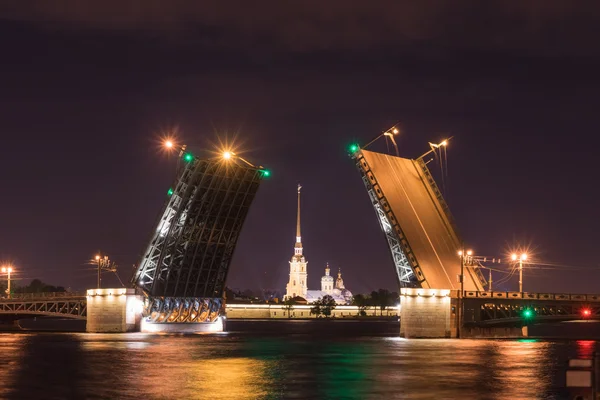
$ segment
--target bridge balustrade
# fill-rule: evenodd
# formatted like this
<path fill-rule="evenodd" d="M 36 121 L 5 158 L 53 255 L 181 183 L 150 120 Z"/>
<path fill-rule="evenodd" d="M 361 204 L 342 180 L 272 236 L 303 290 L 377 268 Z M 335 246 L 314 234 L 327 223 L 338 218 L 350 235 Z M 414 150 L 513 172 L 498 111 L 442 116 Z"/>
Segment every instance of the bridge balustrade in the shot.
<path fill-rule="evenodd" d="M 464 291 L 464 316 L 463 323 L 467 325 L 526 325 L 534 323 L 557 321 L 600 319 L 600 295 L 591 294 L 546 293 L 490 292 Z"/>
<path fill-rule="evenodd" d="M 13 293 L 10 298 L 6 297 L 1 298 L 2 301 L 13 300 L 44 299 L 68 298 L 79 297 L 85 297 L 87 292 L 41 292 L 39 293 Z"/>

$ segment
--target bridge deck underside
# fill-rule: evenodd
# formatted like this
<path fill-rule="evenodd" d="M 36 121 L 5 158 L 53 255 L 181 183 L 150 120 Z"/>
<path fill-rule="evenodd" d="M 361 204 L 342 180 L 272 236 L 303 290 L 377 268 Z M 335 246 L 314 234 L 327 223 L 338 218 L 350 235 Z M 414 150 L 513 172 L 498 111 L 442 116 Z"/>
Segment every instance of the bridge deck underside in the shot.
<path fill-rule="evenodd" d="M 379 186 L 389 204 L 414 256 L 413 266 L 420 269 L 422 276 L 418 276 L 422 287 L 441 289 L 460 289 L 457 277 L 460 273 L 460 260 L 457 254 L 460 248 L 460 241 L 447 214 L 443 210 L 442 205 L 435 195 L 433 187 L 428 183 L 420 166 L 413 160 L 362 150 L 363 155 L 376 179 Z M 464 290 L 481 290 L 481 284 L 472 271 L 466 270 Z"/>

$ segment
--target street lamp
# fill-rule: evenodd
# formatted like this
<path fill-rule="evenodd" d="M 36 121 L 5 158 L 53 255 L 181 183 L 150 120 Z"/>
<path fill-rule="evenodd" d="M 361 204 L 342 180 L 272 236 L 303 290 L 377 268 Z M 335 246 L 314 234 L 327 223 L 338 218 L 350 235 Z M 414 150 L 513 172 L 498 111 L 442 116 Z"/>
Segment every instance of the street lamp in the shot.
<path fill-rule="evenodd" d="M 372 140 L 362 147 L 365 148 L 367 147 L 377 140 L 383 136 L 389 137 L 393 144 L 396 152 L 396 154 L 399 158 L 399 153 L 397 144 L 395 140 L 394 136 L 399 134 L 399 129 L 395 126 L 394 126 L 389 129 L 383 132 Z M 357 145 L 354 149 L 352 146 L 350 151 L 354 153 L 353 149 L 359 150 Z"/>
<path fill-rule="evenodd" d="M 8 298 L 11 298 L 11 273 L 13 272 L 13 268 L 10 266 L 3 266 L 1 269 L 2 273 L 6 273 L 7 275 L 7 288 L 6 292 L 8 296 Z"/>
<path fill-rule="evenodd" d="M 459 321 L 457 329 L 457 336 L 460 337 L 460 329 L 462 328 L 463 320 L 463 316 L 464 312 L 463 307 L 464 282 L 464 276 L 465 258 L 471 258 L 473 253 L 472 250 L 467 250 L 465 253 L 464 249 L 457 252 L 460 259 L 461 264 L 460 277 L 460 297 L 459 295 L 460 304 L 458 309 L 459 313 Z"/>
<path fill-rule="evenodd" d="M 512 261 L 518 261 L 519 265 L 519 292 L 523 293 L 523 279 L 522 274 L 523 262 L 527 260 L 528 257 L 526 253 L 522 253 L 521 255 L 517 255 L 516 253 L 513 253 L 511 257 Z"/>
<path fill-rule="evenodd" d="M 95 258 L 98 268 L 97 277 L 97 288 L 100 289 L 101 285 L 101 262 L 102 258 L 100 255 L 96 255 Z"/>

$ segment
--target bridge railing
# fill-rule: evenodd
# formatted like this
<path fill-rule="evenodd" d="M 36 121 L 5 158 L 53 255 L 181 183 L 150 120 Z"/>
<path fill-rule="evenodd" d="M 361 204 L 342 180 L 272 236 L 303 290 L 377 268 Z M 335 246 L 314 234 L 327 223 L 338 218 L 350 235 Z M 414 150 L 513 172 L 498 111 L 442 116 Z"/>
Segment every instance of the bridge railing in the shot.
<path fill-rule="evenodd" d="M 26 300 L 54 300 L 62 298 L 85 297 L 87 292 L 52 292 L 30 293 L 15 293 L 11 294 L 10 298 L 5 296 L 0 298 L 0 300 L 6 301 L 9 300 L 19 300 L 17 301 Z"/>
<path fill-rule="evenodd" d="M 600 302 L 600 295 L 596 294 L 579 294 L 557 293 L 540 293 L 518 292 L 498 292 L 468 291 L 464 291 L 464 298 L 476 298 L 483 299 L 481 298 L 496 299 L 518 299 L 541 300 L 577 301 L 587 301 Z"/>

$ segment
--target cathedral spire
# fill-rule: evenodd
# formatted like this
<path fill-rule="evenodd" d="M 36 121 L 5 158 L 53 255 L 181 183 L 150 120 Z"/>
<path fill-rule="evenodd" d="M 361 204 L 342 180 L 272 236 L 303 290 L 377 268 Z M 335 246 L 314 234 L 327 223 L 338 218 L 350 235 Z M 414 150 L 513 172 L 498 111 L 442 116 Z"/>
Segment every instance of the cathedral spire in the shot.
<path fill-rule="evenodd" d="M 299 183 L 297 191 L 298 195 L 297 217 L 297 222 L 296 239 L 296 243 L 295 247 L 298 248 L 302 249 L 301 238 L 301 234 L 300 213 L 300 192 L 302 187 Z"/>

